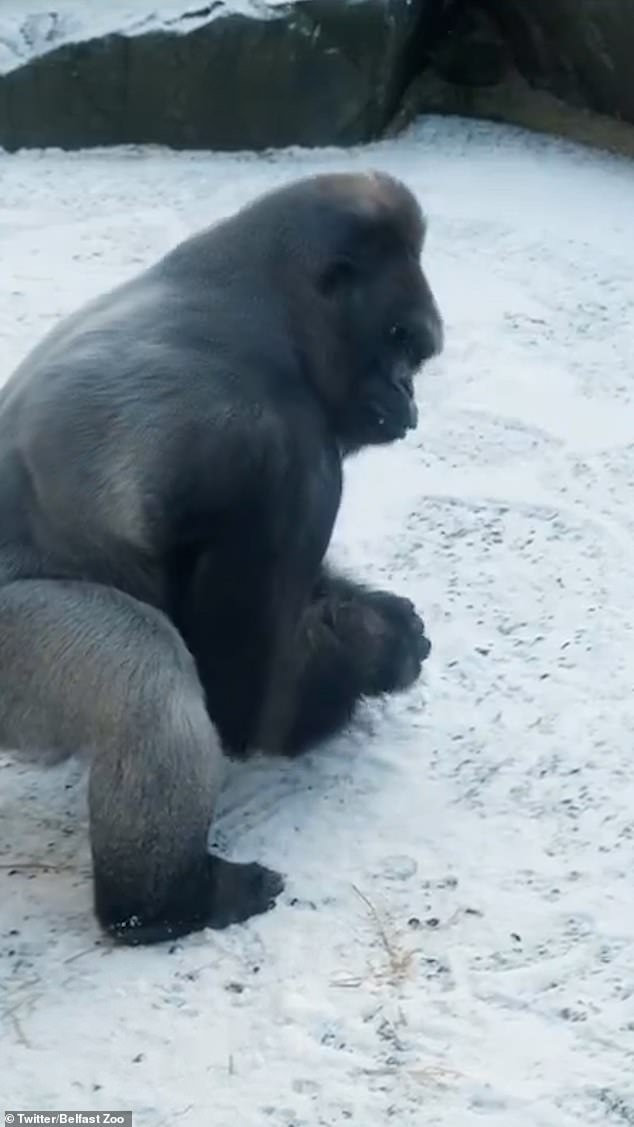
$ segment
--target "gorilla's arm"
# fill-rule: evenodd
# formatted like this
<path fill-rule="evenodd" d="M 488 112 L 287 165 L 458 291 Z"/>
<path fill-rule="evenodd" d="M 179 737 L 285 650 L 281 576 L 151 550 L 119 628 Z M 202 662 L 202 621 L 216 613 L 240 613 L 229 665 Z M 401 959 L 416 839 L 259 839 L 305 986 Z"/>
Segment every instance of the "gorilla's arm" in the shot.
<path fill-rule="evenodd" d="M 312 443 L 311 433 L 297 428 L 298 442 L 287 447 L 285 461 L 294 467 L 268 493 L 261 478 L 258 484 L 261 500 L 256 508 L 241 511 L 211 549 L 199 555 L 192 572 L 185 577 L 173 576 L 173 586 L 180 600 L 172 610 L 173 619 L 195 659 L 205 692 L 208 711 L 217 727 L 226 753 L 242 758 L 257 747 L 273 753 L 286 749 L 301 693 L 304 643 L 304 618 L 319 580 L 321 566 L 331 535 L 341 495 L 341 465 L 336 448 L 325 448 L 317 458 L 306 457 Z"/>
<path fill-rule="evenodd" d="M 309 599 L 298 615 L 300 628 L 286 635 L 288 662 L 278 664 L 279 674 L 287 710 L 268 735 L 257 731 L 258 709 L 262 702 L 262 679 L 252 620 L 237 591 L 234 599 L 226 595 L 219 605 L 210 597 L 214 589 L 214 558 L 207 557 L 189 594 L 191 608 L 183 634 L 195 656 L 210 713 L 215 719 L 227 753 L 241 758 L 257 745 L 269 752 L 295 757 L 336 732 L 350 720 L 360 699 L 408 688 L 416 679 L 431 648 L 422 623 L 409 599 L 366 587 L 323 567 Z M 226 568 L 224 575 L 238 575 L 237 569 Z"/>

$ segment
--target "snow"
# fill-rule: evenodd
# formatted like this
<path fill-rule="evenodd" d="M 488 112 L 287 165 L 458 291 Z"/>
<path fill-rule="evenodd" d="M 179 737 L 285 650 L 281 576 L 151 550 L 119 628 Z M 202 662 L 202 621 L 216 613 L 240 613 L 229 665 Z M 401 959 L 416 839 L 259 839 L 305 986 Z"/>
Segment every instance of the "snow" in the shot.
<path fill-rule="evenodd" d="M 77 0 L 57 0 L 53 11 L 39 0 L 1 0 L 0 17 L 0 74 L 22 65 L 31 59 L 70 42 L 78 42 L 111 34 L 133 35 L 164 30 L 189 32 L 227 13 L 237 13 L 262 19 L 269 14 L 269 9 L 286 6 L 288 0 L 213 0 L 212 4 L 201 0 L 158 0 L 153 4 L 145 0 Z"/>
<path fill-rule="evenodd" d="M 399 174 L 415 188 L 431 218 L 426 263 L 447 322 L 447 350 L 419 381 L 420 430 L 396 448 L 361 456 L 350 468 L 335 552 L 346 565 L 415 599 L 424 611 L 435 647 L 423 681 L 406 696 L 364 709 L 352 731 L 296 765 L 260 762 L 234 769 L 213 834 L 226 855 L 260 860 L 288 873 L 287 891 L 273 913 L 223 933 L 206 932 L 171 947 L 113 952 L 93 921 L 84 783 L 73 767 L 47 776 L 0 758 L 0 1106 L 134 1108 L 136 1127 L 316 1127 L 400 1125 L 427 1127 L 566 1127 L 634 1124 L 634 701 L 634 167 L 628 163 L 506 128 L 431 118 L 397 141 L 349 152 L 195 155 L 138 149 L 84 154 L 22 153 L 0 159 L 0 344 L 5 375 L 56 318 L 152 260 L 185 234 L 276 183 L 314 169 L 375 165 Z"/>

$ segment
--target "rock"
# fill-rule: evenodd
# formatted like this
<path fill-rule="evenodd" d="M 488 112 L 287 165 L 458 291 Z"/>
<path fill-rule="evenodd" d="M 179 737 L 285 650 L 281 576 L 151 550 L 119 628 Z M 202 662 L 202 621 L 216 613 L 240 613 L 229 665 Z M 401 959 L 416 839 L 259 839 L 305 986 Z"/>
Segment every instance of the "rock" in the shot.
<path fill-rule="evenodd" d="M 634 123 L 634 83 L 630 74 L 634 55 L 634 3 L 630 0 L 481 0 L 483 6 L 496 20 L 514 56 L 519 70 L 530 82 L 578 107 L 592 110 Z"/>
<path fill-rule="evenodd" d="M 386 131 L 386 136 L 397 136 L 420 114 L 457 115 L 512 124 L 535 132 L 566 137 L 578 143 L 634 158 L 634 131 L 630 125 L 607 116 L 573 108 L 546 91 L 537 90 L 514 71 L 495 86 L 460 86 L 441 77 L 430 67 L 414 80 L 406 92 L 397 113 Z"/>
<path fill-rule="evenodd" d="M 476 7 L 455 6 L 447 11 L 446 28 L 432 48 L 431 59 L 434 70 L 444 79 L 460 86 L 473 87 L 494 85 L 501 81 L 507 71 L 510 59 L 510 53 L 498 24 L 483 10 Z"/>
<path fill-rule="evenodd" d="M 163 0 L 160 19 L 149 0 L 144 15 L 117 22 L 104 5 L 89 18 L 78 0 L 74 9 L 25 16 L 23 5 L 11 11 L 10 0 L 7 9 L 0 11 L 0 144 L 11 151 L 23 146 L 79 147 L 128 143 L 161 143 L 177 148 L 252 149 L 294 145 L 352 144 L 380 136 L 413 72 L 413 45 L 421 32 L 423 17 L 436 0 L 244 0 L 234 10 L 230 1 L 187 6 L 186 0 Z"/>
<path fill-rule="evenodd" d="M 439 0 L 443 9 L 419 62 L 419 72 L 405 92 L 394 117 L 386 129 L 387 136 L 395 135 L 421 113 L 456 114 L 510 123 L 541 132 L 554 134 L 630 156 L 634 155 L 634 133 L 627 122 L 634 123 L 634 85 L 630 78 L 630 61 L 634 56 L 634 0 Z"/>

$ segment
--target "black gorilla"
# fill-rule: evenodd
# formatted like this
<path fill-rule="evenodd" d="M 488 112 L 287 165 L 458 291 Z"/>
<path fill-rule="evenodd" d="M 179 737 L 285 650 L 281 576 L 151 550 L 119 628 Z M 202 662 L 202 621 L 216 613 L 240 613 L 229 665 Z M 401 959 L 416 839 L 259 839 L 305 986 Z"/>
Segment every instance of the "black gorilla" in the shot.
<path fill-rule="evenodd" d="M 430 648 L 421 622 L 409 601 L 331 575 L 322 566 L 341 499 L 343 457 L 365 445 L 392 442 L 416 424 L 412 375 L 442 347 L 442 320 L 419 263 L 426 229 L 417 203 L 405 186 L 383 174 L 310 177 L 270 193 L 209 230 L 188 239 L 152 267 L 62 322 L 29 355 L 0 393 L 0 745 L 56 760 L 86 750 L 91 756 L 89 795 L 96 912 L 101 924 L 124 943 L 153 942 L 207 926 L 222 927 L 268 909 L 282 888 L 282 877 L 256 864 L 234 864 L 207 853 L 207 837 L 222 776 L 222 752 L 243 757 L 253 748 L 292 756 L 343 726 L 361 695 L 382 694 L 412 684 Z"/>

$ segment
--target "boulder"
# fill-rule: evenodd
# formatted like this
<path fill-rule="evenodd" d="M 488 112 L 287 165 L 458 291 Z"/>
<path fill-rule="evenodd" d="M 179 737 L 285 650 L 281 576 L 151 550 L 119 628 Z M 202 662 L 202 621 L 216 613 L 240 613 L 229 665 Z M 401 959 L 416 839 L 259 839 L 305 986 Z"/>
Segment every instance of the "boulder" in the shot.
<path fill-rule="evenodd" d="M 397 112 L 385 131 L 388 136 L 397 135 L 419 114 L 454 114 L 515 124 L 532 130 L 568 137 L 575 141 L 633 157 L 634 153 L 634 83 L 630 78 L 630 60 L 634 58 L 634 0 L 439 0 L 438 17 L 419 57 L 417 75 L 402 96 Z"/>
<path fill-rule="evenodd" d="M 475 6 L 486 10 L 496 21 L 522 75 L 535 85 L 575 106 L 592 110 L 634 123 L 634 82 L 632 78 L 632 63 L 634 59 L 634 0 L 478 0 Z"/>
<path fill-rule="evenodd" d="M 119 8 L 117 3 L 89 5 L 79 0 L 67 0 L 58 12 L 37 10 L 36 0 L 3 0 L 0 9 L 0 145 L 10 150 L 25 146 L 82 147 L 131 143 L 160 143 L 176 148 L 253 149 L 294 145 L 347 145 L 380 136 L 413 72 L 413 50 L 432 0 L 221 0 L 199 5 L 180 0 L 140 3 Z"/>

